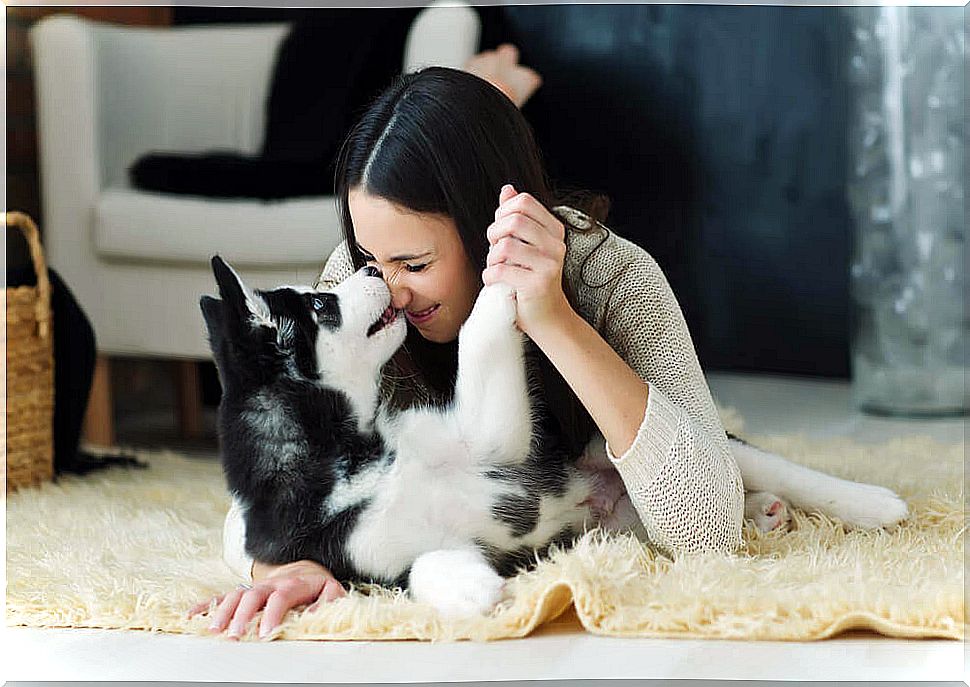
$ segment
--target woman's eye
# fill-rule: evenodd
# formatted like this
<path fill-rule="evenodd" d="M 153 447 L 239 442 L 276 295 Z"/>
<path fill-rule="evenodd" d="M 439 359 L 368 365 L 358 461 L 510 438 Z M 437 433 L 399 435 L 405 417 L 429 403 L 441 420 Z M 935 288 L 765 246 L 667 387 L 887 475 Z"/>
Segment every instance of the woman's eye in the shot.
<path fill-rule="evenodd" d="M 405 268 L 408 272 L 413 273 L 419 272 L 425 269 L 428 264 L 410 265 L 405 263 Z"/>

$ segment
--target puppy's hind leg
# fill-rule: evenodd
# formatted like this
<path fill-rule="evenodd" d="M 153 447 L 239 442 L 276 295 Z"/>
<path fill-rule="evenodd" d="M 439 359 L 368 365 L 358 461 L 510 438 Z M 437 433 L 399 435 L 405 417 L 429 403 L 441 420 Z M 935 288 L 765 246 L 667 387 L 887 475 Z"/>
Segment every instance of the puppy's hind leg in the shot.
<path fill-rule="evenodd" d="M 908 517 L 908 507 L 905 501 L 889 489 L 875 485 L 855 482 L 835 477 L 790 461 L 736 439 L 729 439 L 731 450 L 740 470 L 745 489 L 750 492 L 770 492 L 805 511 L 817 511 L 840 519 L 849 526 L 868 529 L 891 526 Z"/>
<path fill-rule="evenodd" d="M 517 462 L 527 456 L 531 443 L 531 407 L 524 356 L 523 335 L 515 326 L 516 311 L 513 291 L 505 284 L 494 284 L 483 288 L 468 319 L 460 331 L 455 401 L 452 411 L 462 437 L 475 454 L 495 463 Z"/>

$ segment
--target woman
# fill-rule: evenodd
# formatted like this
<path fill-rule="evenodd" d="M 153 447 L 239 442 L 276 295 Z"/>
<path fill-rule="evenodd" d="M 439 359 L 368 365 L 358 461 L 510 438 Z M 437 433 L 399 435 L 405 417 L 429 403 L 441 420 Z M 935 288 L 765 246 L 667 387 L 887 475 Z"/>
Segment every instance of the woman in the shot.
<path fill-rule="evenodd" d="M 541 381 L 552 414 L 577 454 L 587 445 L 604 450 L 623 481 L 649 540 L 664 551 L 733 550 L 740 544 L 743 507 L 743 486 L 679 307 L 658 265 L 644 250 L 604 229 L 605 205 L 589 195 L 565 199 L 549 187 L 530 128 L 512 101 L 487 81 L 459 70 L 432 68 L 400 77 L 374 102 L 348 137 L 338 162 L 337 196 L 346 240 L 332 253 L 320 278 L 324 286 L 340 281 L 365 264 L 379 268 L 390 288 L 394 307 L 405 311 L 410 324 L 407 341 L 386 375 L 385 393 L 400 404 L 445 399 L 456 368 L 456 337 L 483 283 L 506 282 L 516 291 L 518 326 L 537 347 Z M 259 635 L 265 636 L 293 606 L 335 599 L 346 592 L 324 567 L 308 560 L 272 567 L 246 557 L 241 514 L 232 511 L 227 519 L 225 558 L 236 571 L 251 574 L 255 587 L 238 589 L 221 597 L 210 628 L 237 638 L 257 611 L 264 609 Z"/>

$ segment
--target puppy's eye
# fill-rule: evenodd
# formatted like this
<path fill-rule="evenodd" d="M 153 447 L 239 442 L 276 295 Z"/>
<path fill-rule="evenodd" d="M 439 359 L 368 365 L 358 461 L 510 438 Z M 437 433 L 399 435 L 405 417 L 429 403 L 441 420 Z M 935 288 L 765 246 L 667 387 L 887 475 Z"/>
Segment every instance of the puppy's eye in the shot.
<path fill-rule="evenodd" d="M 314 314 L 318 322 L 339 325 L 341 317 L 336 295 L 327 292 L 316 294 L 309 295 L 308 303 Z"/>

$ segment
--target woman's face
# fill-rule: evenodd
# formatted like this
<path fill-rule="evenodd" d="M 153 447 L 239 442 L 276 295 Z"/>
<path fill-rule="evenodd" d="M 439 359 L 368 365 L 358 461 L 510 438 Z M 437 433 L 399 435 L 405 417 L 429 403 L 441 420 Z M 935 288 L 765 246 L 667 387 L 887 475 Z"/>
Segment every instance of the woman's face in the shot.
<path fill-rule="evenodd" d="M 480 271 L 470 262 L 453 219 L 442 215 L 417 213 L 355 188 L 348 194 L 348 203 L 357 244 L 367 263 L 379 269 L 392 294 L 392 306 L 405 311 L 407 317 L 425 339 L 439 343 L 449 342 L 457 338 L 459 329 L 470 313 L 481 286 Z"/>

